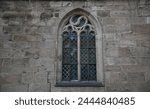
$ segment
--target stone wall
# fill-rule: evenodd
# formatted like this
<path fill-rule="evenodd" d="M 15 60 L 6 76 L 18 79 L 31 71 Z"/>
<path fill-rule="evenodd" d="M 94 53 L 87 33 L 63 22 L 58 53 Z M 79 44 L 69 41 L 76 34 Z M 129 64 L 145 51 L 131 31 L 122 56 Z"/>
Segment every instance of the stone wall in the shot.
<path fill-rule="evenodd" d="M 150 91 L 150 0 L 107 0 L 69 1 L 33 0 L 2 0 L 0 3 L 0 91 Z M 59 23 L 64 15 L 70 11 L 77 8 L 81 8 L 95 14 L 97 17 L 101 25 L 103 34 L 103 53 L 105 81 L 105 87 L 55 87 L 56 81 L 56 69 L 57 51 L 57 32 Z"/>

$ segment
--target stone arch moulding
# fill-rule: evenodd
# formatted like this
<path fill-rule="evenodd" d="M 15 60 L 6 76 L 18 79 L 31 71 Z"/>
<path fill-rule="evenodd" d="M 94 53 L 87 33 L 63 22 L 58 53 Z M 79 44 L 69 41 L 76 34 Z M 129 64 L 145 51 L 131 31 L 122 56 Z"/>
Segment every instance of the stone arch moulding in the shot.
<path fill-rule="evenodd" d="M 76 8 L 78 9 L 75 9 L 66 14 L 59 23 L 58 27 L 57 40 L 57 60 L 56 67 L 57 65 L 56 70 L 56 86 L 60 86 L 57 84 L 61 83 L 62 79 L 61 81 L 62 71 L 62 34 L 63 28 L 67 22 L 68 20 L 71 16 L 79 14 L 87 17 L 87 18 L 91 23 L 94 27 L 95 31 L 95 35 L 96 51 L 96 68 L 97 74 L 96 72 L 97 76 L 97 83 L 101 84 L 96 86 L 104 86 L 104 80 L 103 63 L 103 58 L 102 54 L 103 56 L 102 45 L 102 28 L 99 21 L 98 21 L 97 17 L 96 17 L 83 9 L 79 8 Z M 70 86 L 72 86 L 71 84 Z"/>

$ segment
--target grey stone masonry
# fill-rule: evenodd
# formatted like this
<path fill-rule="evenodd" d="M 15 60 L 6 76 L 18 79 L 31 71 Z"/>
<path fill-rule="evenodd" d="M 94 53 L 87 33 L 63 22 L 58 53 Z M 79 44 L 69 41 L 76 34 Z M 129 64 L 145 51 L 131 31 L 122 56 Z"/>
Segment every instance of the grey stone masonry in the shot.
<path fill-rule="evenodd" d="M 66 91 L 81 91 L 85 92 L 92 91 L 96 92 L 103 91 L 150 91 L 150 0 L 83 0 L 79 1 L 73 0 L 68 1 L 56 0 L 1 0 L 0 3 L 0 91 L 4 92 L 15 91 L 35 92 Z M 56 87 L 57 79 L 60 78 L 57 74 L 57 67 L 58 65 L 57 60 L 62 58 L 58 57 L 58 43 L 60 43 L 58 37 L 58 29 L 64 16 L 68 14 L 71 11 L 78 8 L 86 11 L 91 14 L 94 18 L 98 20 L 100 27 L 96 27 L 98 31 L 102 31 L 102 39 L 96 39 L 98 40 L 102 40 L 102 47 L 103 59 L 100 65 L 103 64 L 104 83 L 104 87 Z"/>

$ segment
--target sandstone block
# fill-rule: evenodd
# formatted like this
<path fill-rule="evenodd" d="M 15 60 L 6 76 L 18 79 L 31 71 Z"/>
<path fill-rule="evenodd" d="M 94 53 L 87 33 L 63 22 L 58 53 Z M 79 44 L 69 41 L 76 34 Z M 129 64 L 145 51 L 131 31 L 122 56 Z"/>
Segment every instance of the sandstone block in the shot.
<path fill-rule="evenodd" d="M 145 80 L 145 72 L 131 72 L 126 75 L 128 75 L 127 79 L 128 77 L 128 82 L 134 83 L 138 82 L 138 83 L 146 81 Z"/>
<path fill-rule="evenodd" d="M 117 27 L 114 25 L 108 25 L 104 26 L 104 33 L 117 33 Z"/>
<path fill-rule="evenodd" d="M 122 71 L 131 73 L 134 72 L 146 72 L 150 71 L 150 69 L 149 65 L 123 65 L 125 66 L 121 66 L 122 70 Z"/>
<path fill-rule="evenodd" d="M 3 29 L 3 33 L 7 34 L 12 33 L 22 33 L 23 31 L 23 27 L 21 26 L 14 25 L 12 26 L 4 26 Z"/>
<path fill-rule="evenodd" d="M 137 63 L 136 64 L 136 59 L 132 57 L 123 57 L 117 58 L 117 56 L 115 60 L 118 66 L 119 65 L 136 65 Z"/>
<path fill-rule="evenodd" d="M 13 50 L 11 49 L 0 49 L 0 57 L 3 58 L 12 58 L 13 56 Z"/>
<path fill-rule="evenodd" d="M 136 61 L 138 65 L 150 65 L 150 59 L 145 57 L 144 59 L 144 57 L 138 58 L 140 57 L 136 58 Z"/>
<path fill-rule="evenodd" d="M 116 63 L 115 58 L 111 57 L 105 57 L 104 60 L 104 65 L 116 65 Z"/>
<path fill-rule="evenodd" d="M 150 57 L 150 49 L 149 48 L 141 47 L 131 48 L 130 46 L 130 51 L 133 57 Z"/>
<path fill-rule="evenodd" d="M 124 40 L 120 40 L 118 45 L 120 46 L 118 47 L 136 47 L 137 45 L 136 41 L 135 40 L 127 39 L 129 40 L 126 39 L 122 39 Z"/>
<path fill-rule="evenodd" d="M 110 14 L 111 17 L 129 17 L 130 16 L 130 12 L 127 10 L 122 10 L 124 11 L 117 10 L 119 11 L 111 11 Z"/>
<path fill-rule="evenodd" d="M 124 48 L 119 48 L 119 57 L 132 57 L 131 52 L 130 54 L 130 49 L 126 47 Z"/>
<path fill-rule="evenodd" d="M 98 14 L 99 17 L 110 17 L 110 10 L 99 10 L 97 14 Z"/>
<path fill-rule="evenodd" d="M 28 90 L 28 85 L 18 84 L 4 84 L 6 85 L 1 85 L 1 91 L 4 92 L 27 92 Z"/>
<path fill-rule="evenodd" d="M 147 17 L 146 20 L 147 24 L 150 24 L 150 17 Z"/>
<path fill-rule="evenodd" d="M 150 11 L 150 6 L 148 5 L 143 5 L 143 7 L 139 7 L 139 10 L 138 11 L 140 16 L 149 16 L 150 14 L 149 9 Z"/>
<path fill-rule="evenodd" d="M 51 91 L 50 86 L 51 88 L 50 84 L 44 83 L 32 83 L 30 84 L 29 85 L 29 92 L 50 92 Z"/>
<path fill-rule="evenodd" d="M 118 57 L 119 53 L 117 52 L 119 52 L 118 48 L 110 48 L 106 49 L 106 50 L 104 54 L 108 57 Z"/>
<path fill-rule="evenodd" d="M 114 25 L 115 23 L 115 19 L 114 19 L 110 17 L 104 17 L 106 18 L 102 18 L 102 24 L 105 25 Z"/>
<path fill-rule="evenodd" d="M 20 74 L 12 74 L 4 73 L 0 73 L 0 83 L 1 85 L 6 84 L 8 84 L 19 83 L 21 78 L 19 77 L 21 77 Z"/>
<path fill-rule="evenodd" d="M 117 25 L 117 32 L 122 33 L 131 33 L 131 25 L 129 24 L 125 24 L 123 25 Z"/>
<path fill-rule="evenodd" d="M 40 71 L 36 73 L 35 72 L 34 79 L 34 83 L 48 83 L 47 79 L 48 81 L 48 77 L 47 72 L 43 71 L 42 72 Z"/>
<path fill-rule="evenodd" d="M 21 83 L 26 84 L 33 83 L 34 81 L 34 72 L 28 72 L 24 71 L 23 73 L 22 71 L 21 79 Z"/>
<path fill-rule="evenodd" d="M 121 67 L 120 66 L 112 65 L 107 65 L 105 66 L 104 67 L 104 71 L 109 72 L 120 72 L 121 71 Z"/>
<path fill-rule="evenodd" d="M 141 33 L 146 34 L 148 34 L 150 29 L 150 24 L 145 24 L 141 25 L 131 25 L 131 29 L 133 33 L 137 34 Z"/>

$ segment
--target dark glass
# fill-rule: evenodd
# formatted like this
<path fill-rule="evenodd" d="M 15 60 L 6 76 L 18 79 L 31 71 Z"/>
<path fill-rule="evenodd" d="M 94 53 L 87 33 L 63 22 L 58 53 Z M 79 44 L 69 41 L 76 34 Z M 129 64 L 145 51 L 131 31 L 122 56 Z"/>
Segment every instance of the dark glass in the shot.
<path fill-rule="evenodd" d="M 89 26 L 86 26 L 84 31 L 80 34 L 80 56 L 81 72 L 80 70 L 81 74 L 81 81 L 96 81 L 96 56 L 95 41 L 95 35 L 94 31 L 91 31 Z"/>
<path fill-rule="evenodd" d="M 62 56 L 63 54 L 62 65 L 63 63 L 62 68 L 62 80 L 65 81 L 77 80 L 77 36 L 76 32 L 72 31 L 72 28 L 67 29 L 69 30 L 68 32 L 64 32 L 63 35 L 63 47 L 62 51 L 63 49 Z"/>
<path fill-rule="evenodd" d="M 80 15 L 76 15 L 73 17 L 71 17 L 72 25 L 68 24 L 71 22 L 69 21 L 67 22 L 65 32 L 63 32 L 62 36 L 63 40 L 62 55 L 62 79 L 63 81 L 67 81 L 78 80 L 78 64 L 80 64 L 80 69 L 81 81 L 96 81 L 96 57 L 95 38 L 95 33 L 92 29 L 90 21 L 86 21 L 86 18 Z M 77 62 L 78 58 L 78 49 L 77 44 L 78 40 L 77 33 L 76 31 L 80 32 L 79 39 L 80 37 L 80 61 L 79 63 Z M 81 33 L 81 29 L 81 28 L 83 29 Z M 85 27 L 85 23 L 87 23 L 86 25 Z"/>

